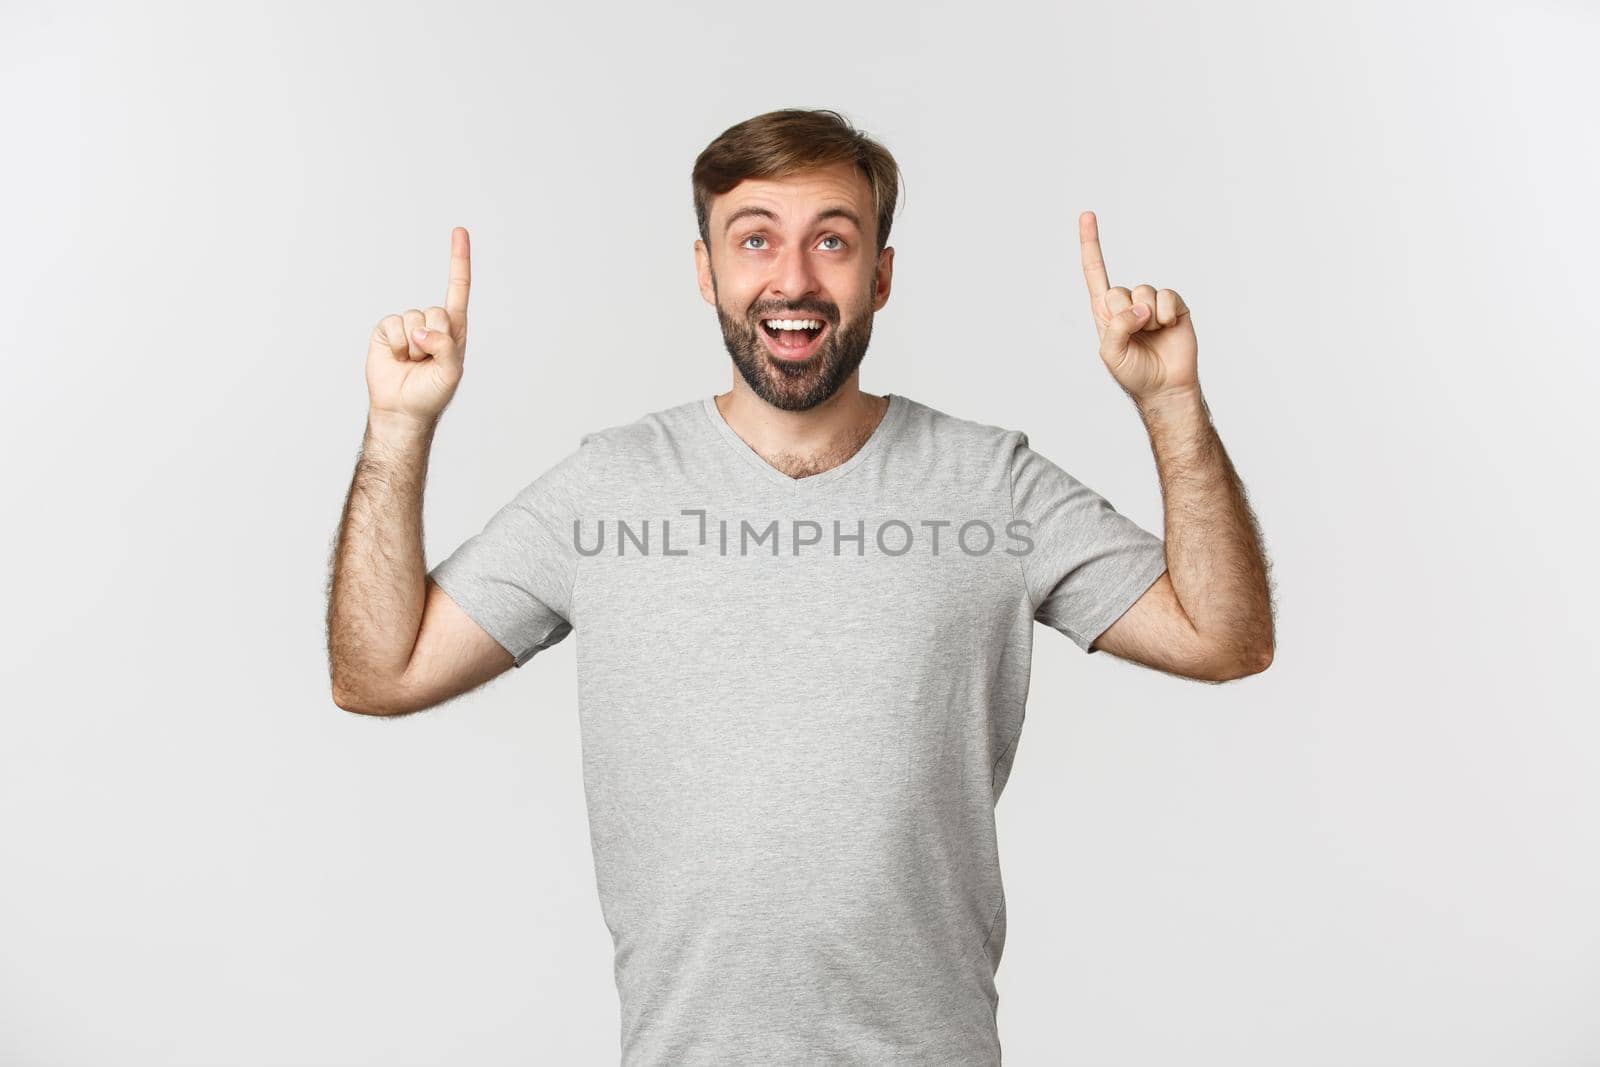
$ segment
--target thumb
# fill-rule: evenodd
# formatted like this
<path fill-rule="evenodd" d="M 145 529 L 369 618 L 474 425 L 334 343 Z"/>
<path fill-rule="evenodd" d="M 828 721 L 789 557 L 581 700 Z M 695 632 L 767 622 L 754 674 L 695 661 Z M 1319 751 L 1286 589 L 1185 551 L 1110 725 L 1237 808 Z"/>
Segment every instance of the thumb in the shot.
<path fill-rule="evenodd" d="M 1143 326 L 1149 315 L 1149 309 L 1145 304 L 1136 303 L 1110 318 L 1102 342 L 1102 351 L 1110 353 L 1119 353 L 1127 347 L 1129 337 Z"/>
<path fill-rule="evenodd" d="M 443 331 L 420 327 L 413 330 L 411 336 L 412 343 L 418 348 L 430 355 L 445 361 L 452 361 L 455 356 L 455 346 L 453 338 L 447 333 Z"/>

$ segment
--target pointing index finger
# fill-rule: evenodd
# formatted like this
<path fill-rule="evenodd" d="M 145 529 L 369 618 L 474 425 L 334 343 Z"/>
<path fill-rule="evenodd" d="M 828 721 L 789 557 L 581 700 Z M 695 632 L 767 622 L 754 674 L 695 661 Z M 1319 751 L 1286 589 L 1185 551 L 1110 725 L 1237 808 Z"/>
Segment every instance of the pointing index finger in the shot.
<path fill-rule="evenodd" d="M 444 306 L 453 321 L 466 318 L 471 279 L 470 256 L 470 244 L 467 229 L 457 226 L 451 233 L 451 253 L 448 284 Z"/>
<path fill-rule="evenodd" d="M 1080 214 L 1080 244 L 1083 269 L 1093 308 L 1103 307 L 1103 297 L 1109 287 L 1109 281 L 1098 237 L 1097 219 L 1093 212 L 1087 211 Z"/>

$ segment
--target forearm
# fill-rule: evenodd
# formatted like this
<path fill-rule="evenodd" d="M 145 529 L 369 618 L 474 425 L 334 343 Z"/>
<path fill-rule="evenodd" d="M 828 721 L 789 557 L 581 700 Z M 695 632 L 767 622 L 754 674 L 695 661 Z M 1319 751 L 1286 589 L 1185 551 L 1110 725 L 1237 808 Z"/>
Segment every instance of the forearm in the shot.
<path fill-rule="evenodd" d="M 1197 387 L 1163 398 L 1138 402 L 1156 460 L 1164 503 L 1166 556 L 1170 579 L 1180 602 L 1201 638 L 1216 646 L 1222 658 L 1250 669 L 1262 669 L 1270 661 L 1274 644 L 1274 629 L 1266 562 L 1259 530 L 1238 476 L 1212 424 L 1205 400 Z"/>
<path fill-rule="evenodd" d="M 328 632 L 331 678 L 336 698 L 356 701 L 403 676 L 419 632 L 425 597 L 425 561 L 423 553 L 422 498 L 434 425 L 370 415 L 361 452 L 347 496 L 334 552 L 328 612 Z"/>

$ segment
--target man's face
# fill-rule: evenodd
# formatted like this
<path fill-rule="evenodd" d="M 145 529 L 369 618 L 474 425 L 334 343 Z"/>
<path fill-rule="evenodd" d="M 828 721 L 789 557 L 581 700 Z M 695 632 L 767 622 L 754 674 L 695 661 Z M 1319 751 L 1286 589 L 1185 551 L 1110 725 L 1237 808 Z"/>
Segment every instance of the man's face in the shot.
<path fill-rule="evenodd" d="M 804 411 L 830 398 L 861 364 L 870 339 L 874 312 L 883 306 L 889 295 L 893 248 L 875 255 L 876 221 L 869 184 L 856 166 L 840 164 L 778 179 L 749 179 L 712 201 L 708 226 L 710 244 L 694 242 L 701 293 L 716 309 L 727 350 L 748 386 L 768 403 L 785 410 Z M 811 321 L 819 328 L 788 331 L 767 325 L 774 320 Z"/>

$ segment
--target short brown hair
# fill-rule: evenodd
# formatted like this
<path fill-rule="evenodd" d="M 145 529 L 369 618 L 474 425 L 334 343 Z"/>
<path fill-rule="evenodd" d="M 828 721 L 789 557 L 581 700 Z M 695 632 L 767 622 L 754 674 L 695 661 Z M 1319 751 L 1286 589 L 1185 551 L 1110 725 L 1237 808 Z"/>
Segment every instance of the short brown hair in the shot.
<path fill-rule="evenodd" d="M 839 163 L 854 163 L 864 175 L 873 193 L 877 226 L 876 249 L 880 254 L 886 246 L 901 184 L 900 169 L 888 150 L 831 109 L 779 109 L 742 121 L 723 132 L 698 155 L 691 172 L 694 204 L 701 239 L 709 245 L 710 198 L 727 193 L 744 180 L 776 178 Z"/>

